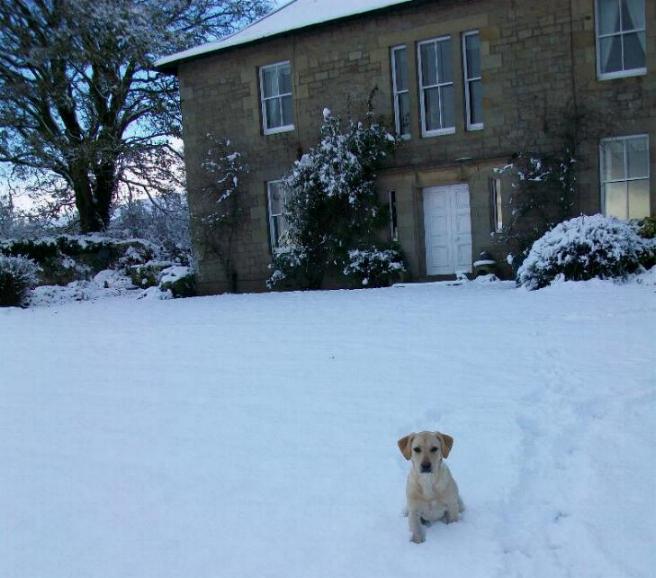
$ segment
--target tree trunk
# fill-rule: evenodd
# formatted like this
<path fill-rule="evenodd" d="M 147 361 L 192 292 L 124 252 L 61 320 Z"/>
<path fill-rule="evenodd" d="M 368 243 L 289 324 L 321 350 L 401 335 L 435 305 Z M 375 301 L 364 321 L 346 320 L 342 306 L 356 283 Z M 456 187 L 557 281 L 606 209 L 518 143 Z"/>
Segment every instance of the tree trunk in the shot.
<path fill-rule="evenodd" d="M 114 173 L 115 164 L 110 162 L 102 164 L 95 172 L 95 180 L 90 178 L 90 170 L 82 163 L 78 163 L 71 171 L 72 186 L 75 193 L 75 202 L 80 220 L 80 228 L 82 233 L 100 232 L 106 229 L 109 224 L 111 203 L 116 183 L 116 177 Z"/>
<path fill-rule="evenodd" d="M 116 164 L 112 161 L 108 161 L 101 164 L 95 171 L 96 181 L 96 187 L 95 194 L 97 218 L 101 221 L 103 230 L 109 226 L 111 205 L 115 190 L 116 184 L 116 177 L 115 172 Z"/>

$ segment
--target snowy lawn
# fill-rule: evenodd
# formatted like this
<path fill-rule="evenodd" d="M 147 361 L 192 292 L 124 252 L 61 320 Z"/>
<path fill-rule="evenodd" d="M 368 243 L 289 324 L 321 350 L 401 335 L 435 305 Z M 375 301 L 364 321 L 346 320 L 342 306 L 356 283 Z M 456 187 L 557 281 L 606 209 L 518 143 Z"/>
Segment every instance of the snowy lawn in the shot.
<path fill-rule="evenodd" d="M 227 296 L 170 301 L 117 299 L 0 312 L 0 577 L 5 578 L 392 578 L 440 576 L 446 578 L 654 577 L 656 565 L 656 286 L 592 282 L 562 284 L 532 293 L 509 284 L 419 285 L 376 290 Z M 456 438 L 448 461 L 468 509 L 460 523 L 432 525 L 422 546 L 411 543 L 402 514 L 407 466 L 395 441 L 413 430 L 438 429 Z"/>

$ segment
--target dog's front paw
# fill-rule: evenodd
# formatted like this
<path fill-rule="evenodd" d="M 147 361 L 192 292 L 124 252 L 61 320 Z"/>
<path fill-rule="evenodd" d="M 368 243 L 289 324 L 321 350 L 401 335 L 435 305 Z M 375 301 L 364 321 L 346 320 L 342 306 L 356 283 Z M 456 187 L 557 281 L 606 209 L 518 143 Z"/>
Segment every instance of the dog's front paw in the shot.
<path fill-rule="evenodd" d="M 444 517 L 444 521 L 448 524 L 459 521 L 459 514 L 456 510 L 456 512 L 447 512 Z"/>
<path fill-rule="evenodd" d="M 423 543 L 425 540 L 425 536 L 423 535 L 417 534 L 413 534 L 411 538 L 411 541 L 417 544 Z"/>

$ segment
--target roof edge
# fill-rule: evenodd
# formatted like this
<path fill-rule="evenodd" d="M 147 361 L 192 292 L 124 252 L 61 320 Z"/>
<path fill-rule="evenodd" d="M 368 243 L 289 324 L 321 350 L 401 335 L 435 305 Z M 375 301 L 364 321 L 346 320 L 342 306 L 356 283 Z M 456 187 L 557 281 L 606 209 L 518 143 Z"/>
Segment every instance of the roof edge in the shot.
<path fill-rule="evenodd" d="M 296 2 L 298 0 L 292 0 L 250 24 L 241 30 L 217 40 L 204 44 L 158 59 L 153 67 L 160 72 L 168 74 L 177 74 L 178 65 L 210 56 L 219 52 L 227 51 L 253 45 L 273 39 L 290 35 L 298 32 L 359 18 L 366 14 L 381 13 L 413 4 L 418 4 L 422 0 L 407 0 L 372 9 L 298 27 L 282 31 L 236 44 L 220 47 L 215 47 L 238 34 Z M 207 48 L 199 51 L 203 47 Z"/>

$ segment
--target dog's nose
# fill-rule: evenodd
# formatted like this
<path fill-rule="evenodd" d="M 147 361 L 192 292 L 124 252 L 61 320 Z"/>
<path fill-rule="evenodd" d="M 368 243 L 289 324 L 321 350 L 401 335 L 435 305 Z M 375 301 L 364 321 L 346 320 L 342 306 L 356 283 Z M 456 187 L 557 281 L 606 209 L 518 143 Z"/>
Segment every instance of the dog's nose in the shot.
<path fill-rule="evenodd" d="M 421 472 L 424 473 L 430 473 L 431 471 L 431 464 L 429 463 L 422 463 L 421 466 Z"/>

